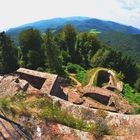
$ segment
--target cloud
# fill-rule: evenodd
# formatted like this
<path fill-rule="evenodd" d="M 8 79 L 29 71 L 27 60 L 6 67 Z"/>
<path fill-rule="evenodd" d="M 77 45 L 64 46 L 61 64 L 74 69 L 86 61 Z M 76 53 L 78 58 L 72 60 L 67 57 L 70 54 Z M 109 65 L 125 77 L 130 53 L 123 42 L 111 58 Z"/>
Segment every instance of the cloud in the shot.
<path fill-rule="evenodd" d="M 112 20 L 121 23 L 135 26 L 140 28 L 140 0 L 0 0 L 0 30 L 2 30 L 6 28 L 9 28 L 27 23 L 44 19 L 52 18 L 57 17 L 80 16 L 87 16 L 101 19 L 110 20 Z"/>
<path fill-rule="evenodd" d="M 122 8 L 126 9 L 127 10 L 132 10 L 139 9 L 140 7 L 140 0 L 118 0 L 122 6 Z"/>

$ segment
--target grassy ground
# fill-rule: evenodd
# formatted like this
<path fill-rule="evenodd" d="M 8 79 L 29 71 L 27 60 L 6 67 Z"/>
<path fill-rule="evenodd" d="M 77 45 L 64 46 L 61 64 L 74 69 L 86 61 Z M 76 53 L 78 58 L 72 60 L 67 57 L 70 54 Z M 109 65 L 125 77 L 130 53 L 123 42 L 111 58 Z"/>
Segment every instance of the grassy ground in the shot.
<path fill-rule="evenodd" d="M 61 110 L 61 106 L 59 102 L 53 103 L 52 99 L 48 98 L 50 97 L 45 97 L 41 98 L 31 97 L 27 99 L 26 100 L 23 92 L 20 92 L 19 95 L 16 96 L 12 98 L 0 99 L 0 111 L 1 109 L 3 113 L 11 119 L 15 121 L 16 121 L 15 118 L 19 118 L 22 116 L 29 118 L 33 117 L 37 118 L 41 120 L 45 120 L 51 122 L 59 123 L 72 128 L 84 131 L 93 133 L 98 136 L 101 136 L 105 134 L 109 134 L 110 132 L 109 128 L 106 123 L 104 119 L 99 116 L 100 117 L 96 120 L 101 120 L 99 122 L 97 121 L 95 124 L 91 123 L 88 122 L 80 118 L 72 117 L 74 116 L 67 112 Z M 104 127 L 100 124 L 104 123 Z"/>

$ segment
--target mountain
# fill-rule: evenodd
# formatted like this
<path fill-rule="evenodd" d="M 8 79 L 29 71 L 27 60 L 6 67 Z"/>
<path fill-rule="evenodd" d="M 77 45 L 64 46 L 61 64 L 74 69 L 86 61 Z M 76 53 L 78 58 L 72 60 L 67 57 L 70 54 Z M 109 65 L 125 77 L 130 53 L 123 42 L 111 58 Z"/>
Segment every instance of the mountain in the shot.
<path fill-rule="evenodd" d="M 97 19 L 93 18 L 85 17 L 68 17 L 66 18 L 55 18 L 47 20 L 43 20 L 27 24 L 20 26 L 16 28 L 9 29 L 7 32 L 9 34 L 11 33 L 20 31 L 25 29 L 26 28 L 36 28 L 43 32 L 48 28 L 57 28 L 65 25 L 66 24 L 70 24 L 74 25 L 77 29 L 79 31 L 87 31 L 93 28 L 94 28 L 100 31 L 111 31 L 111 30 L 120 32 L 124 33 L 133 34 L 140 34 L 140 29 L 135 28 L 135 27 L 123 25 L 115 22 L 102 20 Z"/>
<path fill-rule="evenodd" d="M 107 31 L 109 32 L 105 32 L 98 35 L 99 38 L 105 45 L 114 47 L 116 49 L 126 54 L 127 55 L 131 56 L 136 62 L 140 63 L 140 56 L 139 58 L 140 54 L 140 34 L 135 34 L 137 35 L 123 33 L 115 31 Z"/>
<path fill-rule="evenodd" d="M 49 28 L 56 30 L 58 30 L 62 29 L 64 25 L 68 24 L 72 24 L 79 32 L 81 31 L 85 31 L 98 30 L 96 31 L 101 32 L 99 35 L 100 40 L 106 44 L 106 45 L 110 45 L 116 47 L 116 48 L 125 52 L 130 55 L 135 56 L 136 56 L 138 61 L 140 62 L 140 57 L 139 59 L 140 51 L 140 29 L 130 26 L 128 26 L 118 23 L 110 21 L 102 20 L 93 18 L 85 17 L 69 17 L 65 18 L 56 18 L 45 20 L 43 20 L 27 24 L 20 26 L 16 28 L 9 29 L 6 33 L 12 37 L 15 41 L 18 46 L 18 34 L 23 30 L 31 28 L 35 28 L 40 30 L 41 32 L 45 32 L 46 29 Z"/>

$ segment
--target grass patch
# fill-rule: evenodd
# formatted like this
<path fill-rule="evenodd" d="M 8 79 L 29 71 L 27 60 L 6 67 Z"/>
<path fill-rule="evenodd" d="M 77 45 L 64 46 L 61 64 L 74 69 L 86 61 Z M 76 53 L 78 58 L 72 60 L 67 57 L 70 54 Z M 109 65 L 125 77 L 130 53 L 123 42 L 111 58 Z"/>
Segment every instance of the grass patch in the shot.
<path fill-rule="evenodd" d="M 61 124 L 72 128 L 84 131 L 93 133 L 98 137 L 99 137 L 105 134 L 109 134 L 109 129 L 106 123 L 106 122 L 103 121 L 103 117 L 104 119 L 106 115 L 105 112 L 101 111 L 95 114 L 98 114 L 96 118 L 98 118 L 95 120 L 97 120 L 95 124 L 93 123 L 88 122 L 81 118 L 75 117 L 66 111 L 61 110 L 61 104 L 58 102 L 53 103 L 53 101 L 51 98 L 45 97 L 41 98 L 31 97 L 25 100 L 23 98 L 22 101 L 20 100 L 11 99 L 7 98 L 7 99 L 0 100 L 0 107 L 2 107 L 4 112 L 8 109 L 11 112 L 15 112 L 16 117 L 15 118 L 19 117 L 20 118 L 22 116 L 30 118 L 35 114 L 38 119 L 44 120 Z M 15 98 L 19 98 L 18 96 Z M 13 110 L 10 109 L 12 108 Z"/>

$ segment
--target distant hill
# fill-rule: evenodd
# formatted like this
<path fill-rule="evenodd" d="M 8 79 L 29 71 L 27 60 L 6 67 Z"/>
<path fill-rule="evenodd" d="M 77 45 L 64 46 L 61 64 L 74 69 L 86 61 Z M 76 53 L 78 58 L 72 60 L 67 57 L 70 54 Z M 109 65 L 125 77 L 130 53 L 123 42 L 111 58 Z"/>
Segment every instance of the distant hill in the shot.
<path fill-rule="evenodd" d="M 139 58 L 140 54 L 140 34 L 135 35 L 131 34 L 129 34 L 113 31 L 107 31 L 109 32 L 104 32 L 98 35 L 99 39 L 105 44 L 113 47 L 120 51 L 121 51 L 126 54 L 132 57 L 138 62 L 140 63 L 140 56 Z"/>
<path fill-rule="evenodd" d="M 97 19 L 93 18 L 85 17 L 70 17 L 66 18 L 55 18 L 47 20 L 43 20 L 27 24 L 20 26 L 16 28 L 9 29 L 6 33 L 12 37 L 15 41 L 18 46 L 18 34 L 23 30 L 30 28 L 34 28 L 38 29 L 42 32 L 46 32 L 44 31 L 48 28 L 51 28 L 56 30 L 60 30 L 64 25 L 68 24 L 72 24 L 77 30 L 78 31 L 86 31 L 88 32 L 92 30 L 97 31 L 100 33 L 98 36 L 105 44 L 109 45 L 114 46 L 118 49 L 123 51 L 130 55 L 135 56 L 136 56 L 139 62 L 140 62 L 140 57 L 139 59 L 140 51 L 140 29 L 130 26 L 128 26 L 121 24 L 115 22 Z"/>

